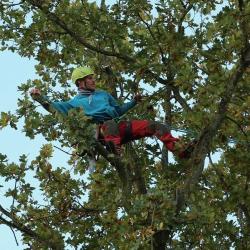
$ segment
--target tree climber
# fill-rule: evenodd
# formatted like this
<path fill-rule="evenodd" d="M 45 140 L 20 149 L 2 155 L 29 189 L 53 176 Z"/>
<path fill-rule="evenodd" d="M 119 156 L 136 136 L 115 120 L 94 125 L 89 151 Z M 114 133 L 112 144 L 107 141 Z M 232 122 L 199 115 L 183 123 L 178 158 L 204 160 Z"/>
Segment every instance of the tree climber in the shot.
<path fill-rule="evenodd" d="M 162 141 L 168 150 L 179 156 L 181 158 L 189 158 L 193 148 L 192 144 L 184 146 L 180 139 L 173 137 L 168 131 L 167 126 L 155 121 L 142 120 L 120 121 L 116 122 L 115 120 L 120 117 L 139 102 L 141 102 L 141 95 L 138 94 L 134 96 L 133 100 L 122 105 L 118 105 L 115 99 L 107 92 L 103 90 L 96 90 L 96 86 L 94 76 L 94 72 L 91 68 L 85 67 L 80 67 L 73 70 L 72 76 L 72 80 L 78 89 L 78 94 L 71 100 L 60 102 L 50 102 L 46 96 L 42 96 L 40 90 L 36 88 L 32 89 L 30 92 L 32 98 L 40 103 L 46 110 L 51 111 L 51 107 L 56 110 L 66 115 L 70 109 L 79 107 L 83 109 L 85 115 L 92 118 L 92 121 L 98 125 L 100 133 L 98 139 L 103 141 L 112 148 L 113 152 L 120 155 L 121 145 L 134 140 L 155 135 L 158 139 Z"/>

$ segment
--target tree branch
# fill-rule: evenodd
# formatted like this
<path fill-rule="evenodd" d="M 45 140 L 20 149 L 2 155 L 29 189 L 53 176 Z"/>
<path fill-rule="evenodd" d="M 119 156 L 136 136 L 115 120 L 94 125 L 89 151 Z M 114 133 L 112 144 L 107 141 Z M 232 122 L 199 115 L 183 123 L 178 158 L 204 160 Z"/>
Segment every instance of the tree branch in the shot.
<path fill-rule="evenodd" d="M 109 154 L 104 148 L 101 144 L 100 142 L 96 141 L 95 146 L 96 151 L 101 155 L 113 166 L 114 166 L 122 183 L 123 188 L 124 200 L 124 206 L 128 206 L 127 205 L 131 191 L 131 187 L 132 187 L 130 174 L 127 167 L 126 166 L 121 160 L 120 157 L 117 156 L 113 154 Z"/>
<path fill-rule="evenodd" d="M 238 126 L 238 127 L 246 138 L 247 140 L 247 142 L 249 145 L 248 136 L 243 129 L 239 123 L 230 117 L 228 116 L 226 116 L 227 119 L 231 121 Z"/>
<path fill-rule="evenodd" d="M 168 133 L 171 133 L 172 121 L 172 112 L 171 95 L 172 92 L 170 88 L 166 89 L 166 99 L 164 100 L 164 104 L 163 108 L 165 112 L 165 116 L 164 123 L 168 129 Z M 166 171 L 170 171 L 165 167 L 169 164 L 168 152 L 164 146 L 162 149 L 162 172 L 165 177 L 166 175 Z"/>
<path fill-rule="evenodd" d="M 238 0 L 239 7 L 240 11 L 243 11 L 244 4 L 244 0 Z"/>
<path fill-rule="evenodd" d="M 12 232 L 17 246 L 19 246 L 19 244 L 17 240 L 16 235 L 12 227 L 10 227 L 10 228 Z"/>
<path fill-rule="evenodd" d="M 39 1 L 31 0 L 25 0 L 27 1 L 34 7 L 35 7 L 41 10 L 48 18 L 50 20 L 56 24 L 60 27 L 77 42 L 87 48 L 93 51 L 104 55 L 118 58 L 130 63 L 136 63 L 136 59 L 133 58 L 129 56 L 118 53 L 105 50 L 96 47 L 88 43 L 84 38 L 80 36 L 75 32 L 70 29 L 65 22 L 61 20 L 58 16 L 51 12 L 46 8 L 42 6 L 42 5 Z M 174 87 L 172 83 L 170 83 L 170 81 L 165 80 L 158 76 L 148 69 L 144 72 L 147 72 L 149 74 L 160 83 L 165 84 L 163 85 L 168 85 L 172 88 L 174 88 L 173 91 L 176 99 L 182 106 L 186 111 L 190 111 L 191 110 L 187 103 L 186 102 L 181 96 L 179 92 L 177 87 Z"/>
<path fill-rule="evenodd" d="M 147 22 L 141 17 L 140 13 L 137 13 L 141 21 L 146 25 L 147 29 L 149 32 L 151 36 L 155 42 L 156 43 L 157 43 L 159 50 L 159 51 L 161 55 L 162 62 L 165 64 L 166 60 L 165 56 L 164 58 L 164 53 L 162 48 L 159 43 L 159 42 L 155 37 L 154 33 L 153 33 L 151 28 Z"/>
<path fill-rule="evenodd" d="M 42 11 L 42 13 L 46 15 L 48 19 L 63 29 L 69 35 L 76 41 L 78 42 L 85 47 L 95 52 L 108 56 L 116 57 L 125 61 L 134 62 L 135 62 L 135 59 L 126 55 L 125 55 L 118 53 L 109 51 L 99 48 L 98 48 L 87 42 L 87 40 L 83 37 L 78 35 L 77 32 L 73 31 L 69 26 L 54 13 L 49 11 L 48 8 L 44 7 L 40 1 L 32 0 L 25 0 L 28 2 L 34 7 L 35 7 Z"/>
<path fill-rule="evenodd" d="M 209 156 L 209 160 L 211 165 L 213 166 L 216 173 L 219 178 L 220 181 L 224 189 L 228 192 L 228 191 L 232 191 L 232 189 L 231 185 L 228 185 L 224 178 L 224 176 L 220 169 L 216 168 L 213 163 L 210 154 Z M 238 205 L 239 209 L 244 213 L 246 220 L 247 224 L 248 232 L 250 232 L 250 215 L 247 207 L 244 202 L 239 202 Z"/>
<path fill-rule="evenodd" d="M 182 32 L 181 31 L 182 24 L 185 18 L 189 11 L 193 8 L 193 4 L 189 4 L 188 6 L 184 5 L 182 1 L 181 0 L 184 10 L 184 11 L 179 21 L 178 26 L 178 32 Z"/>
<path fill-rule="evenodd" d="M 178 189 L 177 192 L 179 196 L 179 199 L 177 199 L 176 210 L 176 214 L 178 214 L 184 205 L 187 198 L 196 184 L 197 184 L 202 173 L 204 166 L 204 161 L 210 147 L 212 141 L 216 134 L 216 133 L 221 126 L 226 116 L 228 105 L 231 99 L 235 89 L 247 67 L 246 59 L 250 53 L 250 48 L 249 44 L 245 51 L 246 52 L 242 56 L 234 74 L 228 82 L 229 83 L 225 84 L 226 88 L 223 94 L 220 102 L 218 106 L 217 111 L 213 119 L 211 119 L 211 123 L 203 129 L 197 144 L 192 155 L 191 159 L 187 165 L 191 166 L 192 171 L 189 176 L 186 180 L 182 188 Z"/>
<path fill-rule="evenodd" d="M 192 110 L 185 100 L 184 97 L 183 99 L 179 91 L 178 87 L 174 86 L 173 85 L 172 91 L 173 89 L 174 97 L 179 103 L 186 112 L 191 112 Z"/>
<path fill-rule="evenodd" d="M 132 167 L 130 168 L 134 170 L 134 174 L 133 181 L 137 182 L 136 183 L 137 188 L 139 193 L 142 194 L 147 194 L 147 190 L 145 182 L 145 181 L 144 177 L 143 179 L 142 168 L 140 164 L 140 161 L 138 157 L 138 156 L 134 150 L 129 150 L 129 155 L 130 153 L 132 157 L 131 158 L 132 162 L 136 162 L 138 164 L 131 165 L 133 164 L 129 163 Z"/>
<path fill-rule="evenodd" d="M 39 242 L 45 246 L 50 247 L 54 250 L 59 250 L 60 248 L 57 241 L 57 243 L 55 243 L 51 240 L 50 239 L 41 237 L 40 235 L 26 226 L 17 221 L 17 219 L 15 218 L 6 210 L 0 205 L 0 211 L 9 218 L 12 220 L 10 221 L 7 220 L 1 216 L 0 217 L 0 221 L 4 224 L 8 226 L 12 229 L 14 228 L 20 231 L 26 235 L 31 237 L 31 238 L 35 239 Z"/>
<path fill-rule="evenodd" d="M 174 94 L 174 98 L 178 101 L 186 112 L 190 112 L 191 110 L 191 109 L 187 103 L 182 97 L 180 94 L 178 87 L 174 86 L 174 80 L 170 80 L 164 79 L 159 76 L 151 71 L 152 70 L 147 69 L 143 72 L 146 74 L 147 74 L 155 79 L 160 83 L 167 87 L 168 87 L 172 90 Z"/>

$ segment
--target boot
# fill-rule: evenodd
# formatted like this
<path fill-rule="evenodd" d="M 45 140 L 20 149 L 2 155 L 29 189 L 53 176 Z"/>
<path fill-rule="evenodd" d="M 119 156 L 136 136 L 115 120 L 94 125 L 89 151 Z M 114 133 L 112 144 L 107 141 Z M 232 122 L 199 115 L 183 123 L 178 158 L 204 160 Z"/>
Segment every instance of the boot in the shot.
<path fill-rule="evenodd" d="M 178 155 L 180 159 L 188 159 L 190 158 L 195 146 L 197 142 L 197 140 L 193 140 L 193 141 L 186 145 L 185 146 L 180 152 Z"/>
<path fill-rule="evenodd" d="M 105 142 L 106 146 L 106 149 L 110 152 L 118 156 L 122 155 L 121 154 L 121 145 L 116 144 L 111 141 L 106 142 L 108 141 Z"/>

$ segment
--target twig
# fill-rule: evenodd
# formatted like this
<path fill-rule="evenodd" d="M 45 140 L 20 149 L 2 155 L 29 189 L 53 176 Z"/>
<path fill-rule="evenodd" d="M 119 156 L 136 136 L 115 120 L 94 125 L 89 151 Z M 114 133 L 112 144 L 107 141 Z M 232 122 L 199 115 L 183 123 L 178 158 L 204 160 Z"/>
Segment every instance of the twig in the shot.
<path fill-rule="evenodd" d="M 135 59 L 127 55 L 122 54 L 114 52 L 108 51 L 107 50 L 96 47 L 89 43 L 87 41 L 83 36 L 79 36 L 78 32 L 72 30 L 63 20 L 58 17 L 55 13 L 51 12 L 39 2 L 34 0 L 27 0 L 32 6 L 37 8 L 45 14 L 49 20 L 50 20 L 56 24 L 60 27 L 77 42 L 79 43 L 88 49 L 98 53 L 100 53 L 107 56 L 116 57 L 125 61 L 134 62 L 135 62 Z"/>
<path fill-rule="evenodd" d="M 193 8 L 193 4 L 189 4 L 189 6 L 183 6 L 185 10 L 182 15 L 178 24 L 178 32 L 182 31 L 181 30 L 182 24 L 185 18 L 189 11 Z"/>
<path fill-rule="evenodd" d="M 16 198 L 16 194 L 15 196 L 16 192 L 15 192 L 14 193 L 11 207 L 12 209 L 14 207 L 14 203 Z M 17 189 L 17 183 L 19 179 L 18 177 L 15 181 L 15 185 L 14 190 L 16 191 Z"/>
<path fill-rule="evenodd" d="M 248 136 L 242 128 L 240 124 L 238 124 L 235 120 L 228 116 L 225 117 L 234 123 L 239 127 L 241 131 L 244 135 L 246 138 L 248 143 L 249 143 L 248 140 Z"/>
<path fill-rule="evenodd" d="M 15 240 L 17 246 L 19 246 L 19 244 L 16 237 L 15 233 L 12 227 L 10 225 L 10 228 L 14 236 Z"/>
<path fill-rule="evenodd" d="M 56 146 L 54 146 L 54 147 L 63 152 L 69 155 L 74 156 L 76 154 L 72 154 Z"/>
<path fill-rule="evenodd" d="M 165 65 L 166 59 L 164 56 L 164 53 L 162 48 L 159 43 L 159 41 L 158 41 L 153 33 L 151 28 L 147 22 L 141 17 L 140 13 L 137 13 L 140 19 L 146 26 L 151 36 L 156 43 L 157 45 L 158 43 L 158 47 L 162 58 L 162 61 Z"/>

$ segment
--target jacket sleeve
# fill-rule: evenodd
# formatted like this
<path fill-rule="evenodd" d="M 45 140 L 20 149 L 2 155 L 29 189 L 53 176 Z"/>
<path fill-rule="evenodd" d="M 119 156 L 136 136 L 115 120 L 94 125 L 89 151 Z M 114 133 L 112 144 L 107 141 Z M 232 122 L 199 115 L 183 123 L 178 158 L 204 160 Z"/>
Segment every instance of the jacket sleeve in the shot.
<path fill-rule="evenodd" d="M 134 99 L 131 101 L 127 103 L 121 104 L 123 105 L 118 105 L 117 101 L 115 99 L 112 95 L 108 94 L 109 98 L 109 101 L 110 105 L 114 107 L 119 115 L 120 116 L 126 113 L 129 109 L 133 108 L 136 104 L 136 101 Z"/>
<path fill-rule="evenodd" d="M 51 105 L 53 108 L 54 109 L 66 115 L 67 115 L 69 110 L 73 108 L 71 104 L 67 101 L 65 102 L 51 102 Z"/>
<path fill-rule="evenodd" d="M 48 112 L 52 112 L 53 114 L 53 108 L 51 106 L 51 101 L 49 100 L 47 96 L 39 95 L 35 96 L 37 95 L 33 95 L 32 98 L 43 106 L 43 108 L 47 110 Z"/>
<path fill-rule="evenodd" d="M 35 100 L 41 104 L 48 112 L 54 113 L 55 111 L 59 111 L 60 113 L 67 114 L 69 109 L 73 108 L 72 107 L 68 102 L 54 102 L 50 101 L 48 97 L 46 96 L 37 96 L 33 99 Z"/>

